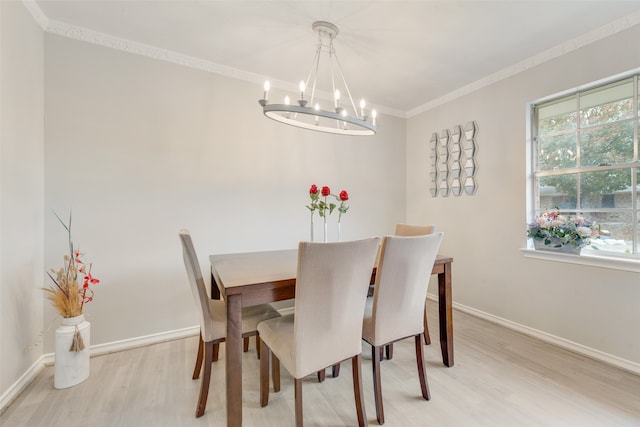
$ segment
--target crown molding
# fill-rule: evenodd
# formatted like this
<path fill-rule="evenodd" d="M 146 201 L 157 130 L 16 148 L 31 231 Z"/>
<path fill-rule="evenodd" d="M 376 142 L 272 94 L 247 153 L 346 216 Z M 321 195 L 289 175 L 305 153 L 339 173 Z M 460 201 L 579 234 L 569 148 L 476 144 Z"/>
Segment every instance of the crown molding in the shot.
<path fill-rule="evenodd" d="M 28 11 L 41 28 L 45 31 L 48 26 L 49 22 L 48 18 L 34 0 L 22 0 L 22 2 Z"/>
<path fill-rule="evenodd" d="M 252 83 L 262 86 L 265 79 L 264 75 L 241 70 L 165 49 L 134 41 L 117 37 L 90 29 L 73 25 L 50 19 L 45 15 L 34 0 L 22 0 L 26 7 L 43 30 L 49 33 L 117 50 L 171 63 Z M 272 87 L 295 93 L 298 91 L 298 84 L 285 81 L 270 79 Z M 406 119 L 406 114 L 402 111 L 382 106 L 372 105 L 380 113 Z M 320 99 L 333 100 L 333 95 L 326 93 L 318 93 Z"/>
<path fill-rule="evenodd" d="M 500 81 L 508 78 L 553 59 L 628 29 L 640 23 L 640 10 L 611 23 L 600 27 L 580 36 L 524 60 L 447 94 L 441 97 L 406 112 L 407 119 L 452 101 L 463 96 Z"/>
<path fill-rule="evenodd" d="M 45 32 L 105 47 L 172 63 L 204 71 L 220 74 L 225 76 L 261 84 L 263 83 L 264 76 L 226 66 L 209 61 L 142 43 L 117 37 L 90 29 L 65 23 L 47 18 L 33 0 L 22 0 L 29 10 Z"/>
<path fill-rule="evenodd" d="M 248 82 L 262 85 L 265 79 L 264 75 L 241 70 L 187 55 L 145 44 L 117 37 L 85 28 L 50 19 L 45 15 L 34 0 L 21 0 L 43 31 L 53 34 L 167 62 Z M 590 44 L 628 29 L 640 23 L 640 10 L 622 18 L 524 60 L 408 111 L 403 111 L 379 105 L 374 105 L 379 113 L 405 119 L 413 117 L 522 72 Z M 279 80 L 271 80 L 272 87 L 288 91 L 297 92 L 297 84 Z M 326 99 L 332 99 L 329 94 Z"/>

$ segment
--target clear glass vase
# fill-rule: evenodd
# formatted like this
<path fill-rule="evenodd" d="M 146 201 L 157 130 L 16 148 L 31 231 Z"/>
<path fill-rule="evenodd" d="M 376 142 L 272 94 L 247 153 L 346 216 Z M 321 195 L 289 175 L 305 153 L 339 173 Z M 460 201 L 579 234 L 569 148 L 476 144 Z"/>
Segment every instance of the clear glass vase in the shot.
<path fill-rule="evenodd" d="M 314 227 L 313 216 L 311 216 L 310 225 L 310 242 L 313 242 L 314 240 Z"/>
<path fill-rule="evenodd" d="M 324 223 L 323 221 L 324 229 L 324 243 L 327 243 L 328 241 L 328 230 L 327 217 L 325 214 L 324 219 Z"/>

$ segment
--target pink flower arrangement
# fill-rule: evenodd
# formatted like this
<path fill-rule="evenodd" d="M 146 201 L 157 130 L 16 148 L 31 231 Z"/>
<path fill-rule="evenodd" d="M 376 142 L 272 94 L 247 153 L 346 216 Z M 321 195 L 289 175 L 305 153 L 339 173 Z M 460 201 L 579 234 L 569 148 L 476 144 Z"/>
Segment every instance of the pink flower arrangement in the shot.
<path fill-rule="evenodd" d="M 599 226 L 588 221 L 583 216 L 567 216 L 560 214 L 558 208 L 544 213 L 528 225 L 527 236 L 539 241 L 543 241 L 545 246 L 558 247 L 569 245 L 576 247 L 582 247 L 590 244 L 590 239 L 599 237 Z"/>

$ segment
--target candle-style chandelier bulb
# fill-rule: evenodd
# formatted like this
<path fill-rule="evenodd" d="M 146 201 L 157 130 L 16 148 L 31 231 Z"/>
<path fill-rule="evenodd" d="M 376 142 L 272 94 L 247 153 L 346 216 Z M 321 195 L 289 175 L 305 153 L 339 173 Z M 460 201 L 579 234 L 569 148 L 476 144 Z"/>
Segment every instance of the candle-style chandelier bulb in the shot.
<path fill-rule="evenodd" d="M 270 84 L 269 80 L 266 80 L 264 83 L 263 87 L 264 89 L 264 94 L 262 99 L 258 101 L 260 105 L 264 107 L 267 103 L 268 99 L 268 93 L 270 89 Z"/>
<path fill-rule="evenodd" d="M 304 81 L 300 81 L 299 86 L 300 94 L 300 98 L 298 102 L 301 107 L 305 107 L 307 104 L 307 100 L 304 99 L 304 94 L 306 87 L 305 83 Z"/>

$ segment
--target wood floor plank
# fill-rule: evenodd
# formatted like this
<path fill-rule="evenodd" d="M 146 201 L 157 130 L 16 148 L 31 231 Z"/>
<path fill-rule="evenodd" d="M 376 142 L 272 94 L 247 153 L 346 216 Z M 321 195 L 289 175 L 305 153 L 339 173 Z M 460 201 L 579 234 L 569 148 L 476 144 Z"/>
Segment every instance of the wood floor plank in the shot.
<path fill-rule="evenodd" d="M 456 364 L 451 369 L 443 366 L 437 342 L 425 348 L 425 363 L 432 399 L 426 402 L 422 397 L 416 370 L 414 342 L 410 339 L 395 343 L 393 360 L 384 360 L 381 364 L 386 427 L 434 427 L 484 426 L 491 427 L 640 426 L 640 377 L 460 312 L 454 311 Z M 89 380 L 69 389 L 56 391 L 53 387 L 53 367 L 46 367 L 0 417 L 1 427 L 31 427 L 226 426 L 224 350 L 219 361 L 213 364 L 211 386 L 205 414 L 199 420 L 194 417 L 200 382 L 191 379 L 198 343 L 197 336 L 92 358 Z M 259 402 L 259 365 L 252 340 L 251 351 L 243 354 L 243 421 L 247 427 L 289 427 L 295 424 L 293 386 L 293 379 L 285 370 L 281 370 L 281 392 L 270 394 L 268 407 L 261 408 Z M 305 426 L 355 426 L 357 422 L 350 375 L 341 375 L 319 383 L 314 375 L 303 382 Z M 370 346 L 363 344 L 362 367 L 364 398 L 369 423 L 376 426 Z M 432 336 L 438 336 L 437 306 L 429 301 L 429 322 Z M 343 372 L 350 372 L 351 366 L 349 360 L 342 365 Z"/>

